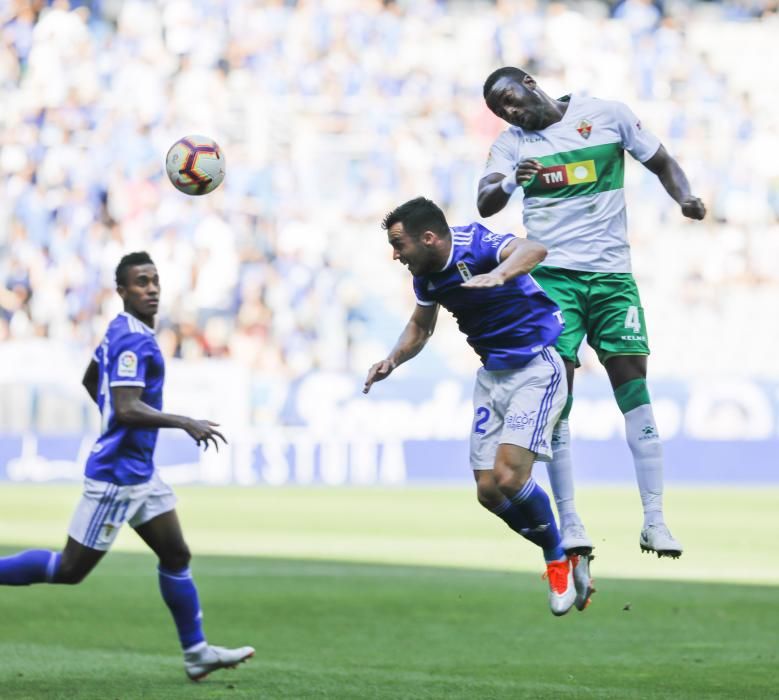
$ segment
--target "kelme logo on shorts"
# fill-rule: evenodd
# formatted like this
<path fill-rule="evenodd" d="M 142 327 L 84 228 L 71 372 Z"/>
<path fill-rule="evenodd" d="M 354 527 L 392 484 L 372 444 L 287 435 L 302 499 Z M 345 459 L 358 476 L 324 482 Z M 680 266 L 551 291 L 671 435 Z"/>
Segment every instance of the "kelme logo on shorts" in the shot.
<path fill-rule="evenodd" d="M 587 160 L 567 164 L 550 166 L 542 169 L 536 174 L 536 182 L 540 189 L 547 190 L 560 188 L 571 185 L 589 183 L 597 181 L 597 174 L 594 160 Z"/>

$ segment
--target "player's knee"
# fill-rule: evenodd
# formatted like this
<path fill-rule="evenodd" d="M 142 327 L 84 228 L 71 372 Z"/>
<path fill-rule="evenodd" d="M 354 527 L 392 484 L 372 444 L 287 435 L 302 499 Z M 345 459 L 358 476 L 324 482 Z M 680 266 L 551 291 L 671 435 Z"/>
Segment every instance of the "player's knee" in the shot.
<path fill-rule="evenodd" d="M 181 571 L 188 568 L 191 558 L 191 553 L 186 544 L 182 542 L 180 545 L 170 550 L 160 557 L 160 563 L 163 568 L 169 571 Z"/>
<path fill-rule="evenodd" d="M 502 504 L 505 499 L 505 497 L 494 482 L 490 484 L 477 484 L 477 499 L 480 505 L 486 509 L 492 512 Z"/>
<path fill-rule="evenodd" d="M 527 481 L 530 475 L 524 470 L 507 463 L 498 462 L 495 466 L 495 479 L 497 487 L 504 496 L 510 497 L 516 494 L 517 490 L 521 489 Z"/>
<path fill-rule="evenodd" d="M 662 443 L 656 433 L 652 436 L 648 436 L 643 434 L 639 436 L 633 435 L 628 436 L 627 442 L 634 456 L 640 456 L 644 458 L 662 458 Z"/>
<path fill-rule="evenodd" d="M 74 585 L 81 583 L 85 579 L 89 572 L 84 570 L 80 567 L 72 566 L 66 563 L 60 563 L 55 574 L 52 582 L 57 584 Z"/>

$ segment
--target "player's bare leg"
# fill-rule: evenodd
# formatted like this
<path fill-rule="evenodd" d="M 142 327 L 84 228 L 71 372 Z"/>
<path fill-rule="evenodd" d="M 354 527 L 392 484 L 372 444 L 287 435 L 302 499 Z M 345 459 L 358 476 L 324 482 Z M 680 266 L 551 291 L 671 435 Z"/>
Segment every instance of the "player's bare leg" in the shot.
<path fill-rule="evenodd" d="M 191 555 L 184 538 L 179 519 L 175 510 L 170 510 L 136 527 L 135 531 L 153 551 L 157 556 L 162 567 L 171 570 L 178 570 L 186 568 L 189 564 Z"/>
<path fill-rule="evenodd" d="M 255 650 L 249 646 L 230 649 L 208 644 L 202 629 L 202 616 L 197 591 L 188 567 L 191 557 L 189 549 L 184 539 L 180 524 L 175 509 L 153 518 L 135 529 L 138 534 L 159 558 L 159 580 L 161 593 L 174 619 L 184 653 L 185 671 L 189 678 L 196 681 L 203 679 L 212 672 L 224 668 L 232 668 L 252 657 Z"/>
<path fill-rule="evenodd" d="M 62 552 L 43 550 L 28 550 L 8 557 L 0 558 L 0 585 L 11 585 L 16 586 L 40 583 L 63 584 L 78 584 L 91 572 L 106 552 L 84 546 L 69 536 Z"/>
<path fill-rule="evenodd" d="M 643 552 L 654 552 L 660 557 L 679 558 L 684 548 L 671 534 L 664 521 L 663 510 L 663 467 L 662 446 L 657 429 L 646 385 L 647 367 L 647 357 L 643 355 L 621 355 L 610 358 L 604 363 L 618 404 L 625 417 L 626 439 L 633 455 L 636 475 L 644 512 L 644 521 L 640 536 L 640 547 Z"/>
<path fill-rule="evenodd" d="M 98 550 L 88 547 L 76 541 L 72 537 L 68 537 L 65 547 L 62 553 L 59 563 L 51 583 L 72 584 L 79 584 L 93 570 L 106 553 L 106 551 Z"/>

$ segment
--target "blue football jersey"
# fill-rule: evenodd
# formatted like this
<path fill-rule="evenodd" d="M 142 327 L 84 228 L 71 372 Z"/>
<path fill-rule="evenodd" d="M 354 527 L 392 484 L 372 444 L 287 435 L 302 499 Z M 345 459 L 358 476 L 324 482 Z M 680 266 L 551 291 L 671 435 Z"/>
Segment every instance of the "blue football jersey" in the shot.
<path fill-rule="evenodd" d="M 110 387 L 127 386 L 143 387 L 141 401 L 160 411 L 162 407 L 162 392 L 164 380 L 164 361 L 152 329 L 130 314 L 122 312 L 112 321 L 94 357 L 99 367 L 98 390 L 98 404 L 101 415 L 101 433 L 88 458 L 85 471 L 87 477 L 120 485 L 138 484 L 149 480 L 154 470 L 153 456 L 159 429 L 126 426 L 117 421 L 112 408 Z"/>
<path fill-rule="evenodd" d="M 449 259 L 441 271 L 429 275 L 415 276 L 413 281 L 417 302 L 422 305 L 440 304 L 453 314 L 461 330 L 488 370 L 514 369 L 523 366 L 546 347 L 554 344 L 563 327 L 562 314 L 559 309 L 529 274 L 519 276 L 498 287 L 468 289 L 461 286 L 464 282 L 474 276 L 488 272 L 499 265 L 501 251 L 515 236 L 511 234 L 496 234 L 476 222 L 469 225 L 452 228 L 452 246 Z"/>

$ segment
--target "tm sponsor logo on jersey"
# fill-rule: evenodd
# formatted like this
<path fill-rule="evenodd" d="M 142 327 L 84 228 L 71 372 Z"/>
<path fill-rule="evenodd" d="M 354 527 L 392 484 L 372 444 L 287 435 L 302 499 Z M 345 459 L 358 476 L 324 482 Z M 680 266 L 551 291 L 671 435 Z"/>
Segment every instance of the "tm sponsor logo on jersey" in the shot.
<path fill-rule="evenodd" d="M 534 427 L 536 423 L 536 417 L 535 419 L 536 410 L 528 412 L 523 411 L 507 414 L 505 421 L 506 427 L 512 430 L 524 430 L 529 427 Z"/>
<path fill-rule="evenodd" d="M 541 189 L 558 189 L 566 186 L 596 182 L 598 178 L 594 160 L 587 160 L 567 164 L 550 166 L 541 169 L 536 175 L 536 182 Z"/>

